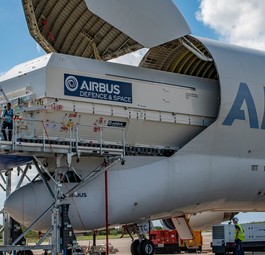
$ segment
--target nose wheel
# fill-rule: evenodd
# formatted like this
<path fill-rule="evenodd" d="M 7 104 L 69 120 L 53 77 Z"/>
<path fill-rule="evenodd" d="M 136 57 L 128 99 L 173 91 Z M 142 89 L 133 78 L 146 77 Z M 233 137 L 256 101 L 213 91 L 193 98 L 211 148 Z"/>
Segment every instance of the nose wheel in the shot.
<path fill-rule="evenodd" d="M 133 241 L 131 245 L 131 254 L 134 255 L 153 255 L 154 253 L 154 246 L 153 242 L 147 239 L 145 239 L 141 241 L 138 239 L 137 239 Z"/>

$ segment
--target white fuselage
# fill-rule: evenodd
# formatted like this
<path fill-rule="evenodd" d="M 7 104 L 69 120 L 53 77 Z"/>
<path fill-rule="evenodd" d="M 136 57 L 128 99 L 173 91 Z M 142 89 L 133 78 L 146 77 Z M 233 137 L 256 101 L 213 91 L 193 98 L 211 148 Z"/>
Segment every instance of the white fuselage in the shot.
<path fill-rule="evenodd" d="M 210 116 L 215 119 L 212 124 L 191 135 L 172 157 L 133 156 L 126 156 L 125 165 L 115 165 L 108 172 L 108 190 L 109 224 L 121 224 L 168 217 L 205 211 L 265 211 L 265 202 L 264 189 L 265 175 L 264 168 L 265 164 L 264 153 L 265 149 L 263 120 L 264 116 L 264 89 L 265 73 L 263 69 L 265 61 L 265 53 L 257 52 L 209 41 L 201 40 L 213 57 L 219 75 L 220 101 L 218 101 L 218 88 L 212 94 L 216 100 L 212 106 L 215 113 L 219 103 L 219 112 Z M 104 175 L 101 175 L 79 190 L 77 197 L 65 199 L 65 203 L 70 203 L 70 219 L 75 229 L 93 229 L 105 226 L 105 204 Z M 21 223 L 28 225 L 53 202 L 42 182 L 29 184 L 16 191 L 6 200 L 5 207 L 12 217 Z M 181 140 L 181 134 L 172 136 L 175 123 L 169 126 L 163 122 L 155 121 L 145 128 L 146 134 L 156 132 L 157 139 L 164 146 Z M 73 166 L 83 177 L 104 161 L 102 158 L 82 157 L 79 163 L 73 162 Z M 52 217 L 48 214 L 34 225 L 36 229 L 46 229 Z M 141 127 L 137 125 L 137 133 L 130 132 L 131 145 L 137 146 L 141 139 L 134 143 L 134 138 L 140 138 Z M 140 105 L 132 107 L 131 112 L 145 112 L 145 108 Z M 82 103 L 87 100 L 88 104 L 107 104 L 93 99 L 82 99 Z M 193 123 L 178 123 L 183 129 L 198 126 Z M 197 110 L 202 110 L 196 108 L 196 99 L 190 98 L 194 100 L 190 105 L 194 115 Z M 128 104 L 116 104 L 108 102 L 110 105 L 128 108 Z M 128 126 L 133 123 L 133 117 L 127 116 Z M 49 158 L 49 169 L 54 170 L 55 166 Z M 148 123 L 144 116 L 141 123 Z M 60 89 L 56 88 L 53 93 L 59 93 Z M 138 95 L 133 92 L 134 96 L 139 99 Z M 63 162 L 64 167 L 67 168 L 67 163 Z M 170 130 L 170 135 L 171 139 L 167 139 Z M 164 123 L 167 129 L 163 130 Z M 59 86 L 64 86 L 59 82 Z"/>
<path fill-rule="evenodd" d="M 160 218 L 169 218 L 173 216 L 210 210 L 225 211 L 265 211 L 264 196 L 258 194 L 262 189 L 265 179 L 262 171 L 252 171 L 249 160 L 230 157 L 218 157 L 206 155 L 177 155 L 167 159 L 147 158 L 148 163 L 139 167 L 137 163 L 144 162 L 144 157 L 128 157 L 124 166 L 114 167 L 108 171 L 109 219 L 109 224 L 122 224 Z M 76 192 L 75 197 L 68 198 L 63 201 L 71 204 L 69 215 L 74 229 L 81 230 L 104 227 L 105 221 L 105 183 L 103 174 Z M 49 207 L 53 200 L 41 181 L 35 183 L 31 183 L 21 188 L 23 191 L 15 192 L 11 194 L 5 205 L 11 216 L 23 224 L 28 225 Z M 44 229 L 51 224 L 51 216 L 49 212 L 45 217 L 36 223 L 34 229 Z M 62 191 L 66 191 L 74 184 L 63 184 Z M 80 161 L 89 163 L 85 158 Z M 256 185 L 250 185 L 249 180 L 254 183 Z M 263 161 L 255 161 L 258 163 Z"/>

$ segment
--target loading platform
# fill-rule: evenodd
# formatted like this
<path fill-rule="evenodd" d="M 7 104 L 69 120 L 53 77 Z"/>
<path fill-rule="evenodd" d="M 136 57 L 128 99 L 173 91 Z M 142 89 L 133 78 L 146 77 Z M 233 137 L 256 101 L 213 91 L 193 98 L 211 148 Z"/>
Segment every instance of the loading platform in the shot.
<path fill-rule="evenodd" d="M 72 153 L 78 156 L 98 156 L 102 157 L 119 156 L 123 157 L 128 156 L 134 156 L 138 155 L 143 156 L 160 156 L 167 157 L 172 155 L 180 148 L 174 147 L 175 148 L 169 147 L 141 145 L 133 145 L 133 146 L 126 144 L 125 129 L 115 127 L 100 127 L 84 125 L 80 125 L 72 123 L 68 127 L 66 123 L 47 122 L 35 120 L 18 119 L 14 119 L 14 128 L 12 131 L 12 141 L 6 141 L 0 140 L 0 154 L 33 155 L 40 157 L 49 154 L 59 153 L 64 154 Z M 93 130 L 93 137 L 80 136 L 80 129 L 84 132 L 83 130 Z M 56 130 L 60 125 L 60 129 L 64 125 L 64 131 L 55 135 L 52 129 L 47 129 L 46 126 L 53 126 Z M 29 133 L 29 127 L 33 125 L 37 128 L 34 129 L 34 134 Z M 111 135 L 113 135 L 115 141 L 111 141 Z M 104 138 L 106 133 L 109 138 Z"/>

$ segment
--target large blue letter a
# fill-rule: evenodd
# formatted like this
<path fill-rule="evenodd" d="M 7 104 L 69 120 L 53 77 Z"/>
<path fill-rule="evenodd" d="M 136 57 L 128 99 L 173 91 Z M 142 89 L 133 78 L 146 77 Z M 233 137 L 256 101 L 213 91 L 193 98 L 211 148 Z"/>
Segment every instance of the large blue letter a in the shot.
<path fill-rule="evenodd" d="M 223 125 L 226 125 L 231 126 L 235 120 L 246 120 L 244 110 L 241 110 L 242 105 L 245 100 L 247 107 L 248 111 L 250 128 L 253 128 L 258 129 L 259 127 L 257 113 L 254 101 L 250 91 L 247 84 L 244 83 L 240 83 L 239 89 L 233 104 L 228 114 L 223 123 Z"/>

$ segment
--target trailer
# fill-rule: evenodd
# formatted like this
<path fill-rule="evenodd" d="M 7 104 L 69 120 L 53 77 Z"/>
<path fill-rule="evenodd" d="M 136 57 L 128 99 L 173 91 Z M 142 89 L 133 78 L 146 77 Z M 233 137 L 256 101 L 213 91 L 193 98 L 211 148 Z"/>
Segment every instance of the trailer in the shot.
<path fill-rule="evenodd" d="M 235 226 L 231 224 L 222 224 L 220 225 L 216 225 L 212 226 L 212 252 L 219 255 L 226 254 L 230 252 L 234 252 L 235 248 L 234 235 L 235 230 Z M 245 251 L 265 251 L 265 223 L 260 224 L 250 223 L 245 224 L 241 224 L 245 234 L 245 241 L 242 242 L 242 246 Z"/>

